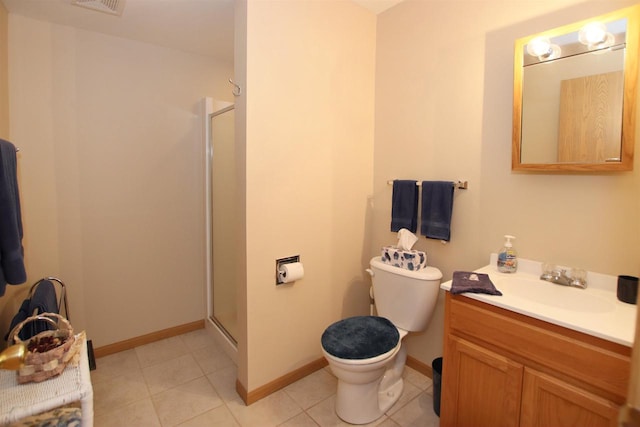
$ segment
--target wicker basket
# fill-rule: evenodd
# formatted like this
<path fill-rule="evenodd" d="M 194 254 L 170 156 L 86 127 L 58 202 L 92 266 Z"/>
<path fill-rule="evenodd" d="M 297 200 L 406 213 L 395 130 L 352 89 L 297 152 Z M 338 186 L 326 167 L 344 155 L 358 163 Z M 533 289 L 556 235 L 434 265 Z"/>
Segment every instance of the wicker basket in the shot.
<path fill-rule="evenodd" d="M 75 354 L 77 347 L 73 345 L 76 339 L 73 333 L 73 329 L 67 319 L 56 313 L 42 313 L 42 314 L 30 317 L 24 320 L 13 329 L 9 338 L 9 342 L 22 343 L 29 349 L 29 345 L 38 342 L 44 338 L 51 337 L 55 337 L 65 341 L 63 344 L 44 352 L 37 352 L 27 351 L 24 365 L 17 373 L 17 379 L 20 384 L 31 382 L 40 382 L 58 375 L 64 370 L 68 362 Z M 56 330 L 50 330 L 42 332 L 32 337 L 28 340 L 24 342 L 18 337 L 19 332 L 25 324 L 35 321 L 44 321 L 49 323 L 56 327 Z M 57 322 L 52 319 L 57 319 Z"/>

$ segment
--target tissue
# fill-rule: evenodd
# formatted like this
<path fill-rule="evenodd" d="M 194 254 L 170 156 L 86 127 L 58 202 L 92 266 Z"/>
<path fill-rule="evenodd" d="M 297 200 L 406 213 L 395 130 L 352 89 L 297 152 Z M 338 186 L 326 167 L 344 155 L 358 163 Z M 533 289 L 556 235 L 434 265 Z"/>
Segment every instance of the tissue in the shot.
<path fill-rule="evenodd" d="M 291 263 L 287 263 L 280 265 L 278 269 L 278 273 L 279 283 L 290 283 L 303 278 L 304 276 L 304 269 L 302 263 L 298 262 Z"/>
<path fill-rule="evenodd" d="M 403 228 L 398 231 L 398 241 L 397 246 L 383 246 L 381 253 L 381 257 L 382 261 L 393 266 L 410 270 L 415 271 L 422 269 L 426 267 L 426 252 L 411 249 L 418 239 L 417 236 L 407 229 Z"/>
<path fill-rule="evenodd" d="M 409 230 L 405 228 L 403 228 L 398 231 L 398 239 L 397 248 L 401 250 L 410 251 L 414 244 L 418 241 L 418 237 Z"/>

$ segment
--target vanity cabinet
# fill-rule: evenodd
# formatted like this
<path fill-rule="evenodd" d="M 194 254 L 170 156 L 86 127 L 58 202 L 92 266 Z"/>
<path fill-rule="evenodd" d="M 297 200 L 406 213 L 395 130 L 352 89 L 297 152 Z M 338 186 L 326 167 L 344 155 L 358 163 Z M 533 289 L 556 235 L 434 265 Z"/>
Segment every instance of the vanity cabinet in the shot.
<path fill-rule="evenodd" d="M 619 404 L 591 393 L 546 374 L 526 368 L 524 374 L 521 413 L 521 426 L 609 426 L 614 427 L 618 425 Z"/>
<path fill-rule="evenodd" d="M 460 295 L 452 295 L 447 291 L 445 309 L 444 359 L 440 426 L 509 426 L 555 426 L 616 426 L 619 408 L 625 402 L 630 372 L 631 348 L 503 309 Z"/>
<path fill-rule="evenodd" d="M 455 336 L 451 336 L 448 341 L 449 352 L 444 355 L 447 365 L 443 379 L 443 385 L 448 384 L 441 402 L 441 425 L 474 426 L 494 426 L 515 427 L 519 425 L 519 409 L 522 387 L 523 366 L 515 361 Z M 454 406 L 448 404 L 447 392 L 455 392 L 455 401 L 460 403 Z M 451 365 L 455 370 L 448 369 Z"/>

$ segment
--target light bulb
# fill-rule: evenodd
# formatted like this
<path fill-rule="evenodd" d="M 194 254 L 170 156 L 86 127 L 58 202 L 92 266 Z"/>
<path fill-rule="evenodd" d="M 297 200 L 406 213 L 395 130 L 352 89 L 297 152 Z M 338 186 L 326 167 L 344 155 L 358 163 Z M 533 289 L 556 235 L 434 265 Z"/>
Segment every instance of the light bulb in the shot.
<path fill-rule="evenodd" d="M 589 47 L 596 46 L 606 41 L 608 35 L 606 27 L 603 23 L 597 22 L 592 22 L 582 27 L 582 28 L 579 32 L 579 41 L 583 44 L 589 46 Z"/>
<path fill-rule="evenodd" d="M 551 43 L 548 37 L 536 37 L 529 42 L 527 46 L 527 51 L 530 56 L 540 57 L 550 53 Z"/>
<path fill-rule="evenodd" d="M 559 46 L 550 42 L 549 38 L 540 36 L 533 39 L 527 44 L 527 52 L 529 55 L 537 57 L 541 61 L 546 61 L 560 57 L 561 50 Z"/>

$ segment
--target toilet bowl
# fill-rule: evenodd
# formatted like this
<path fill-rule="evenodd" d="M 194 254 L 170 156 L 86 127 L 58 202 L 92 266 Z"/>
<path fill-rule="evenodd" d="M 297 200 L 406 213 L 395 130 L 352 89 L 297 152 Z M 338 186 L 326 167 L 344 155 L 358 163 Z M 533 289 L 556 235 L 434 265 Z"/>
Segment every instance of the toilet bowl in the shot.
<path fill-rule="evenodd" d="M 331 370 L 338 379 L 338 388 L 336 396 L 336 413 L 342 419 L 352 424 L 366 424 L 378 418 L 393 405 L 402 392 L 402 370 L 406 357 L 402 344 L 402 339 L 408 332 L 398 330 L 388 319 L 374 316 L 357 316 L 342 320 L 331 325 L 322 335 L 323 354 L 329 363 Z M 401 353 L 404 357 L 398 357 Z"/>
<path fill-rule="evenodd" d="M 379 316 L 355 316 L 335 322 L 324 331 L 321 340 L 323 354 L 338 381 L 335 411 L 341 419 L 352 424 L 366 424 L 379 418 L 400 398 L 403 388 L 402 374 L 406 360 L 406 349 L 401 340 L 410 332 L 422 330 L 427 326 L 435 307 L 442 275 L 439 270 L 432 267 L 416 272 L 385 264 L 377 257 L 371 260 L 369 272 L 373 281 L 373 292 Z"/>

